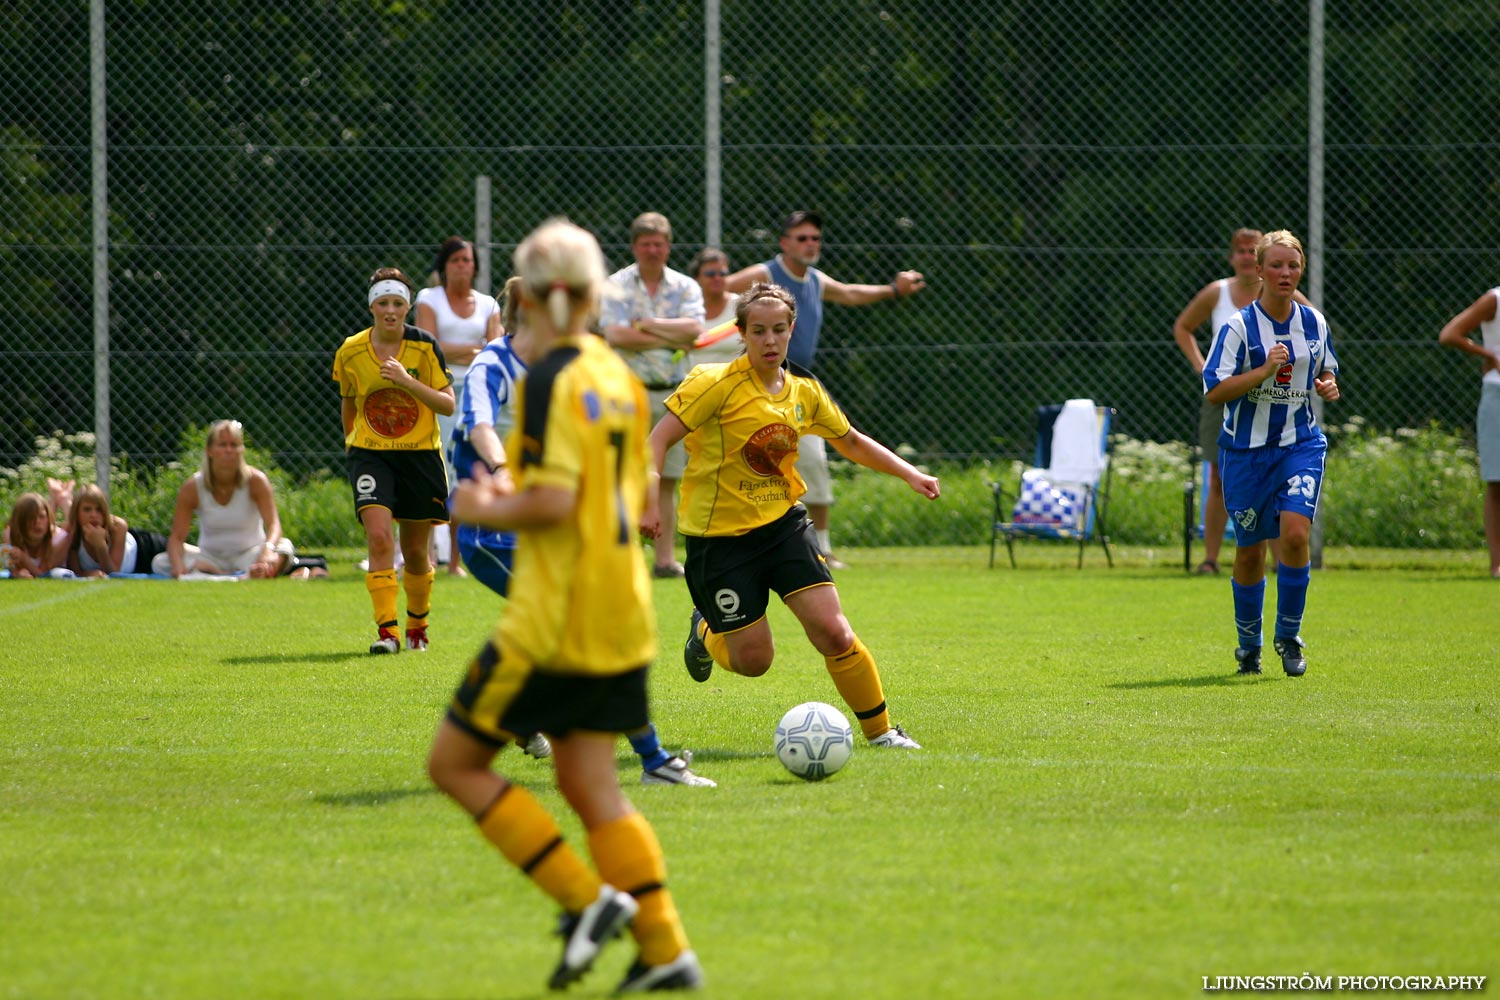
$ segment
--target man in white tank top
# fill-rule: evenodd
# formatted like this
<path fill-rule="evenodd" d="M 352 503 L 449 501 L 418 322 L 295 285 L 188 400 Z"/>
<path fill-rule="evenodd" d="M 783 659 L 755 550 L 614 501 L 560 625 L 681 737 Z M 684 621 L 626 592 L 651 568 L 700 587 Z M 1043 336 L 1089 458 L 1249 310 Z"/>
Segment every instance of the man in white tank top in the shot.
<path fill-rule="evenodd" d="M 1481 396 L 1477 414 L 1476 425 L 1481 477 L 1485 483 L 1483 517 L 1491 577 L 1500 580 L 1500 288 L 1494 288 L 1482 294 L 1476 301 L 1446 324 L 1438 336 L 1441 344 L 1482 358 Z M 1481 340 L 1470 339 L 1477 329 Z"/>

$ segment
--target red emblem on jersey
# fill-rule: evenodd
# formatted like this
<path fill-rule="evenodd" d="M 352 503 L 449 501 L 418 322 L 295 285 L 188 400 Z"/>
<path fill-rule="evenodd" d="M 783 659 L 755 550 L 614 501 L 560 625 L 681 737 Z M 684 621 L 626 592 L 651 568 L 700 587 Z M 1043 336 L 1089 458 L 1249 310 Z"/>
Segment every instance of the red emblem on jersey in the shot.
<path fill-rule="evenodd" d="M 781 462 L 796 449 L 797 435 L 794 429 L 784 424 L 773 424 L 763 427 L 752 435 L 742 450 L 743 457 L 753 471 L 762 476 L 781 475 Z"/>
<path fill-rule="evenodd" d="M 367 424 L 377 435 L 389 439 L 399 439 L 415 429 L 420 412 L 420 403 L 406 391 L 396 388 L 383 388 L 372 393 L 365 399 L 364 412 Z"/>

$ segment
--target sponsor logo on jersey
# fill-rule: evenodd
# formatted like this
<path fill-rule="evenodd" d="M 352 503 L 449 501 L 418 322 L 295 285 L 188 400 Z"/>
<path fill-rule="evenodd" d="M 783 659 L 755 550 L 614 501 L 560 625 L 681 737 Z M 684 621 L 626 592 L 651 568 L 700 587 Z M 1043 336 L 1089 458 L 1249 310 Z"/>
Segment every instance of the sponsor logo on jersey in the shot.
<path fill-rule="evenodd" d="M 797 448 L 797 432 L 787 424 L 772 424 L 763 427 L 750 436 L 742 451 L 742 455 L 753 472 L 765 477 L 781 475 L 781 462 Z"/>
<path fill-rule="evenodd" d="M 371 393 L 365 400 L 364 411 L 367 424 L 376 435 L 388 439 L 397 439 L 411 432 L 415 427 L 420 414 L 420 404 L 411 394 L 399 388 L 383 388 Z"/>

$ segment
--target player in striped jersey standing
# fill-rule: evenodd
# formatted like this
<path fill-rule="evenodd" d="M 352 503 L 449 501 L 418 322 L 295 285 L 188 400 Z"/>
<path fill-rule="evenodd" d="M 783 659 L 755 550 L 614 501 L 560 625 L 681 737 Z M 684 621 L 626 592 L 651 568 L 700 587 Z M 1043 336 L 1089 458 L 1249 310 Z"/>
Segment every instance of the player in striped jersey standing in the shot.
<path fill-rule="evenodd" d="M 1260 674 L 1267 541 L 1280 537 L 1274 646 L 1288 676 L 1302 676 L 1307 666 L 1300 632 L 1310 575 L 1310 535 L 1324 476 L 1327 441 L 1315 418 L 1311 402 L 1313 393 L 1328 401 L 1338 400 L 1337 369 L 1326 318 L 1315 308 L 1294 300 L 1307 261 L 1300 241 L 1289 231 L 1280 230 L 1264 235 L 1257 246 L 1257 269 L 1263 282 L 1259 296 L 1217 330 L 1202 374 L 1206 400 L 1226 406 L 1219 442 L 1219 461 L 1225 504 L 1234 527 L 1237 546 L 1232 583 L 1238 644 L 1235 654 L 1240 674 Z"/>

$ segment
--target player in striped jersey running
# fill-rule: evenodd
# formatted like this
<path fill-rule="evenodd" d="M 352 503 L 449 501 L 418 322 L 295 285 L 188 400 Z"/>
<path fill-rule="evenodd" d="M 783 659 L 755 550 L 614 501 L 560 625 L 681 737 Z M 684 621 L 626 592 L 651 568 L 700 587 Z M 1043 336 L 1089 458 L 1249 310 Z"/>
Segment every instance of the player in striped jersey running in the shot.
<path fill-rule="evenodd" d="M 1237 547 L 1232 583 L 1238 644 L 1235 654 L 1240 673 L 1260 674 L 1265 577 L 1265 552 L 1268 540 L 1280 537 L 1274 646 L 1288 676 L 1301 676 L 1307 668 L 1300 632 L 1310 575 L 1309 539 L 1324 476 L 1327 443 L 1312 410 L 1313 393 L 1327 401 L 1338 400 L 1337 369 L 1326 318 L 1315 308 L 1293 300 L 1306 264 L 1301 241 L 1284 229 L 1263 235 L 1257 247 L 1257 269 L 1263 282 L 1259 297 L 1217 329 L 1202 376 L 1207 401 L 1225 404 L 1219 463 L 1226 507 L 1235 531 Z"/>

